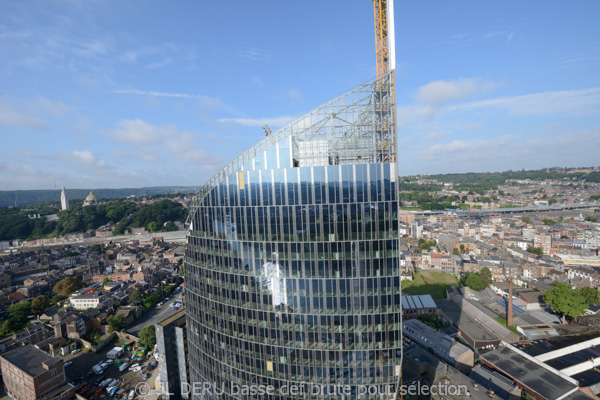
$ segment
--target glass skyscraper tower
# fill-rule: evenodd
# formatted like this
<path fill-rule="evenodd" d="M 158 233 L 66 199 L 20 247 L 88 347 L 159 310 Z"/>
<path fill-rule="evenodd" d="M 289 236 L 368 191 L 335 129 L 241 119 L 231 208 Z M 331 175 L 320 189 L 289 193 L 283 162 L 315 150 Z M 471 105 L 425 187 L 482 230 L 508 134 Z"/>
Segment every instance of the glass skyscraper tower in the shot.
<path fill-rule="evenodd" d="M 390 398 L 389 389 L 398 382 L 401 362 L 401 301 L 398 228 L 397 173 L 394 70 L 381 77 L 363 84 L 326 103 L 266 137 L 210 179 L 199 192 L 192 207 L 185 265 L 185 287 L 190 376 L 192 382 L 203 386 L 205 398 L 235 399 L 260 397 L 248 390 L 268 390 L 263 398 L 282 399 L 315 398 Z M 201 387 L 197 386 L 195 398 L 201 398 Z"/>

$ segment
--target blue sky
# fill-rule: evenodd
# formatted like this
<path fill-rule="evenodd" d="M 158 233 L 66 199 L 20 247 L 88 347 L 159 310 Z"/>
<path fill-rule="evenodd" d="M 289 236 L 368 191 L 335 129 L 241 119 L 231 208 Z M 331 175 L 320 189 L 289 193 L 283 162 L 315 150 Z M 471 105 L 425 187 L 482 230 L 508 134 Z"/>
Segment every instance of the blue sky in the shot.
<path fill-rule="evenodd" d="M 287 1 L 141 1 L 77 0 L 24 2 L 0 0 L 0 190 L 20 189 L 73 188 L 128 187 L 171 185 L 198 185 L 264 136 L 262 124 L 276 128 L 375 75 L 373 12 L 371 0 Z M 399 174 L 436 173 L 599 165 L 600 155 L 600 3 L 596 1 L 395 1 L 399 162 Z"/>

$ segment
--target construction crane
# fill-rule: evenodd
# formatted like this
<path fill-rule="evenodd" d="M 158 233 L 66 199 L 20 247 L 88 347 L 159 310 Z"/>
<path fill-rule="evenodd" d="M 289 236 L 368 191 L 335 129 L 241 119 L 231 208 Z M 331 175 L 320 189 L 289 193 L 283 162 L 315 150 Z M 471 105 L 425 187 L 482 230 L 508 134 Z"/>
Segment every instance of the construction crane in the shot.
<path fill-rule="evenodd" d="M 394 17 L 393 0 L 372 0 L 374 8 L 375 32 L 376 55 L 377 69 L 377 77 L 380 78 L 385 75 L 391 70 L 395 70 L 395 44 Z"/>

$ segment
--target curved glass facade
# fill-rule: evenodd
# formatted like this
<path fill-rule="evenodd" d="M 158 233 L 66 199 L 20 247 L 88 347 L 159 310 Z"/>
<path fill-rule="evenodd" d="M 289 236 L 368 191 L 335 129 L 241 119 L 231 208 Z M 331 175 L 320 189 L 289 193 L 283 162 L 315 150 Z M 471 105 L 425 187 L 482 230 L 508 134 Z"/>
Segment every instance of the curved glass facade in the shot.
<path fill-rule="evenodd" d="M 319 107 L 267 137 L 214 176 L 199 192 L 190 214 L 191 225 L 185 259 L 185 286 L 189 357 L 191 380 L 206 398 L 232 399 L 251 398 L 289 399 L 312 398 L 389 398 L 389 392 L 398 381 L 401 356 L 401 305 L 397 202 L 397 150 L 395 124 L 394 77 L 393 72 L 381 78 L 365 83 Z M 266 390 L 265 397 L 250 390 Z"/>

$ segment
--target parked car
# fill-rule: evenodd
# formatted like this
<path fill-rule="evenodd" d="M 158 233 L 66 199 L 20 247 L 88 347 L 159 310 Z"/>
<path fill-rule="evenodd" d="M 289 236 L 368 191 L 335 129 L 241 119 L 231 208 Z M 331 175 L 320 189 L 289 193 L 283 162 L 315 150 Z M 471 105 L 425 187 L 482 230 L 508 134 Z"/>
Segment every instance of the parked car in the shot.
<path fill-rule="evenodd" d="M 71 351 L 71 354 L 74 355 L 80 352 L 82 350 L 78 349 L 75 349 Z"/>
<path fill-rule="evenodd" d="M 64 363 L 64 367 L 68 367 L 68 366 L 72 365 L 72 361 L 68 361 Z"/>
<path fill-rule="evenodd" d="M 127 363 L 123 363 L 119 368 L 119 371 L 124 371 L 128 368 L 129 364 L 130 363 L 125 362 Z"/>
<path fill-rule="evenodd" d="M 110 385 L 111 382 L 112 384 L 113 379 L 111 378 L 109 378 L 101 382 L 99 386 L 102 388 L 104 388 Z"/>
<path fill-rule="evenodd" d="M 141 375 L 144 380 L 147 380 L 148 379 L 148 375 L 145 373 L 143 371 Z"/>
<path fill-rule="evenodd" d="M 107 359 L 105 362 L 106 364 L 111 365 L 114 363 L 114 360 L 110 359 Z"/>
<path fill-rule="evenodd" d="M 128 398 L 130 400 L 134 399 L 134 398 L 136 394 L 135 389 L 131 389 L 129 393 Z"/>
<path fill-rule="evenodd" d="M 106 369 L 108 366 L 108 364 L 104 362 L 100 364 L 100 366 L 102 369 Z"/>

